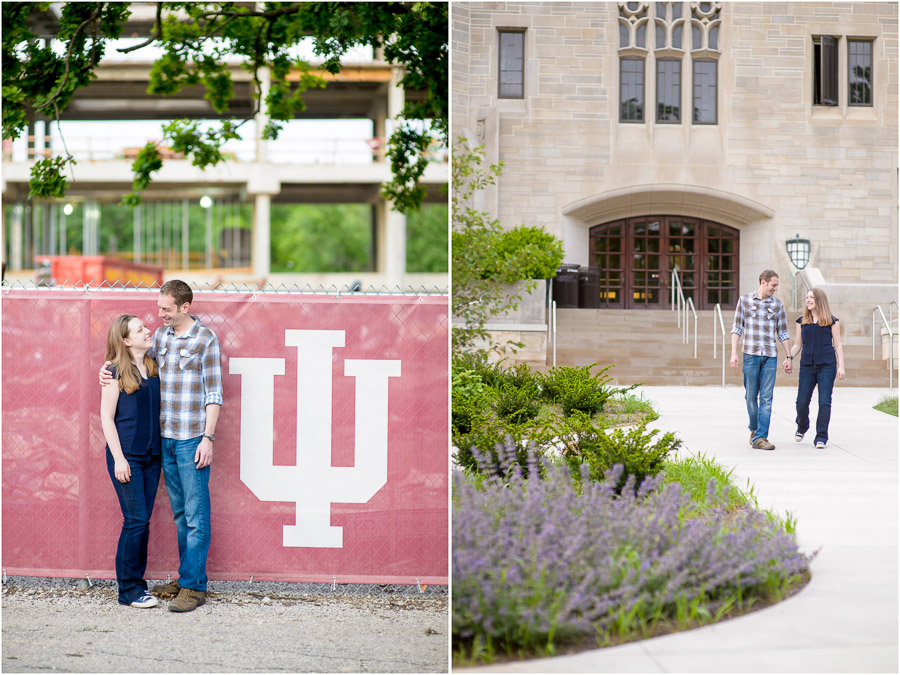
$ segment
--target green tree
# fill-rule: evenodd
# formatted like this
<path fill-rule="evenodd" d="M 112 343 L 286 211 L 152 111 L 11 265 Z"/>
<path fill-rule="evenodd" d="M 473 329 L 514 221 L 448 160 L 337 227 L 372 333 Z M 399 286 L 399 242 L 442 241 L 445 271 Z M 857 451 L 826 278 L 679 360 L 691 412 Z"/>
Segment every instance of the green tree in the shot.
<path fill-rule="evenodd" d="M 447 204 L 425 204 L 420 211 L 415 211 L 407 213 L 407 229 L 406 265 L 408 273 L 446 273 L 448 269 L 448 234 L 447 230 L 448 208 Z"/>
<path fill-rule="evenodd" d="M 186 154 L 197 167 L 210 167 L 224 160 L 219 148 L 226 141 L 240 137 L 240 129 L 257 111 L 242 120 L 227 116 L 234 88 L 224 59 L 237 55 L 253 75 L 257 106 L 269 114 L 271 120 L 264 131 L 265 138 L 276 139 L 282 124 L 304 109 L 303 93 L 311 87 L 325 87 L 325 80 L 311 71 L 310 63 L 290 57 L 290 49 L 305 37 L 313 37 L 314 49 L 329 73 L 339 73 L 341 56 L 358 45 L 384 49 L 385 60 L 404 67 L 403 87 L 425 91 L 421 99 L 407 101 L 388 148 L 394 179 L 382 189 L 401 212 L 419 208 L 426 192 L 419 182 L 427 164 L 427 150 L 433 143 L 447 143 L 448 125 L 447 2 L 334 2 L 264 3 L 260 9 L 254 3 L 189 2 L 159 2 L 152 35 L 142 43 L 120 51 L 133 51 L 155 43 L 164 50 L 152 68 L 148 94 L 175 95 L 185 86 L 203 84 L 210 104 L 224 118 L 218 126 L 202 132 L 197 121 L 177 120 L 164 127 L 164 139 L 176 151 Z M 2 8 L 2 117 L 4 138 L 17 138 L 36 113 L 57 119 L 78 89 L 89 84 L 110 40 L 120 37 L 130 15 L 130 2 L 62 2 L 57 38 L 64 48 L 60 51 L 36 38 L 30 21 L 51 3 L 4 2 Z M 34 166 L 30 188 L 32 197 L 63 197 L 66 191 L 65 164 L 74 161 L 70 156 L 41 160 Z M 134 206 L 162 163 L 157 146 L 148 143 L 133 162 L 134 187 L 123 201 Z M 272 69 L 272 86 L 263 100 L 259 74 L 263 66 Z M 299 77 L 287 79 L 292 69 Z"/>
<path fill-rule="evenodd" d="M 277 206 L 272 209 L 272 272 L 312 273 L 319 272 L 363 272 L 372 269 L 371 255 L 371 207 L 363 204 L 318 205 L 305 204 Z"/>
<path fill-rule="evenodd" d="M 453 196 L 452 201 L 452 310 L 454 319 L 463 321 L 463 326 L 454 325 L 452 332 L 452 349 L 454 355 L 474 350 L 478 340 L 490 338 L 485 326 L 491 317 L 515 310 L 522 297 L 508 286 L 519 280 L 530 280 L 525 289 L 531 291 L 537 284 L 534 278 L 551 278 L 563 257 L 562 241 L 538 228 L 518 227 L 504 232 L 498 220 L 490 218 L 489 214 L 473 207 L 473 199 L 478 192 L 495 183 L 502 170 L 502 163 L 484 167 L 483 146 L 471 149 L 462 137 L 454 147 L 452 163 Z"/>

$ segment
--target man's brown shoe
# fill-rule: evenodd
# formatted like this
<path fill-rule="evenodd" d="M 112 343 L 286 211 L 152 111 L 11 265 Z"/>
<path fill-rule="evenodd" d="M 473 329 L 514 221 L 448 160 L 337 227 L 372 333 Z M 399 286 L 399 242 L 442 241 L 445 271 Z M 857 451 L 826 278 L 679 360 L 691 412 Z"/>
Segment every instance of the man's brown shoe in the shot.
<path fill-rule="evenodd" d="M 753 443 L 752 447 L 756 449 L 767 450 L 775 450 L 775 445 L 768 441 L 768 439 L 764 437 L 760 437 Z"/>
<path fill-rule="evenodd" d="M 161 597 L 166 596 L 176 596 L 181 590 L 181 588 L 178 580 L 174 580 L 166 583 L 167 584 L 161 584 L 155 585 L 152 589 L 153 594 Z"/>
<path fill-rule="evenodd" d="M 749 442 L 750 445 L 753 446 L 753 437 L 755 432 L 751 431 L 750 433 Z"/>
<path fill-rule="evenodd" d="M 173 612 L 189 612 L 204 604 L 206 600 L 206 593 L 202 591 L 186 588 L 181 588 L 177 598 L 169 604 L 168 609 Z"/>

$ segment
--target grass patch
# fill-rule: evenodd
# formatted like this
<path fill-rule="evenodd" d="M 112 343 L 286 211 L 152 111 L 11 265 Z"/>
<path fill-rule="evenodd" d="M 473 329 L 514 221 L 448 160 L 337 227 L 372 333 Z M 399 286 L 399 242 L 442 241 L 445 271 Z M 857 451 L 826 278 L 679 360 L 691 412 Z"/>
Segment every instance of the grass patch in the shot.
<path fill-rule="evenodd" d="M 881 401 L 873 407 L 877 410 L 898 417 L 898 396 L 896 395 L 884 397 Z"/>

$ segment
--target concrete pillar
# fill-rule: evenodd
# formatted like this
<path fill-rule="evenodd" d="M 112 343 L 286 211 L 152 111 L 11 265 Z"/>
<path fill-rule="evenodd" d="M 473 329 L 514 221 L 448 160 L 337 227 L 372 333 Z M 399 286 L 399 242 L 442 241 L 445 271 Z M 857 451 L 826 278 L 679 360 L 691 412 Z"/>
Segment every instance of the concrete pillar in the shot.
<path fill-rule="evenodd" d="M 23 248 L 23 235 L 24 205 L 21 203 L 16 203 L 12 210 L 12 218 L 10 235 L 10 243 L 9 266 L 11 270 L 22 270 Z"/>
<path fill-rule="evenodd" d="M 384 200 L 375 211 L 378 216 L 376 227 L 377 236 L 376 249 L 378 258 L 376 268 L 380 272 L 385 275 L 385 283 L 389 288 L 398 287 L 403 287 L 406 271 L 406 219 L 404 215 L 394 210 L 391 202 Z"/>
<path fill-rule="evenodd" d="M 271 195 L 267 194 L 255 194 L 253 228 L 252 261 L 252 272 L 255 277 L 262 279 L 269 277 L 271 264 L 270 243 L 271 239 L 270 232 Z"/>

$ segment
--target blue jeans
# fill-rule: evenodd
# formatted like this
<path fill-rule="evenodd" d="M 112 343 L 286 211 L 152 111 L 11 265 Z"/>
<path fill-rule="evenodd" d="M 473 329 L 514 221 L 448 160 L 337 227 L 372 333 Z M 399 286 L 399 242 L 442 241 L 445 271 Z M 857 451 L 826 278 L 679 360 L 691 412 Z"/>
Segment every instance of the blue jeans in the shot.
<path fill-rule="evenodd" d="M 143 577 L 146 569 L 150 521 L 160 478 L 160 457 L 152 457 L 142 460 L 127 458 L 131 471 L 130 482 L 122 483 L 115 477 L 114 458 L 107 448 L 106 455 L 107 468 L 117 495 L 123 515 L 123 524 L 118 543 L 115 561 L 119 603 L 127 605 L 139 598 L 147 589 L 147 584 Z"/>
<path fill-rule="evenodd" d="M 744 353 L 742 368 L 749 421 L 749 428 L 753 433 L 753 442 L 760 438 L 768 438 L 774 387 L 778 362 L 778 356 L 770 357 L 751 355 Z"/>
<path fill-rule="evenodd" d="M 203 436 L 192 439 L 182 440 L 162 438 L 162 467 L 176 526 L 180 561 L 179 572 L 179 583 L 182 587 L 205 592 L 207 588 L 206 564 L 211 535 L 209 481 L 210 465 L 198 470 L 194 461 L 195 452 Z"/>
<path fill-rule="evenodd" d="M 798 392 L 796 405 L 797 413 L 796 423 L 798 433 L 806 433 L 810 426 L 809 408 L 814 388 L 818 385 L 818 414 L 816 424 L 816 434 L 814 442 L 822 441 L 827 444 L 828 436 L 828 428 L 830 420 L 832 395 L 836 373 L 836 364 L 818 364 L 820 365 L 801 366 L 798 379 Z"/>

